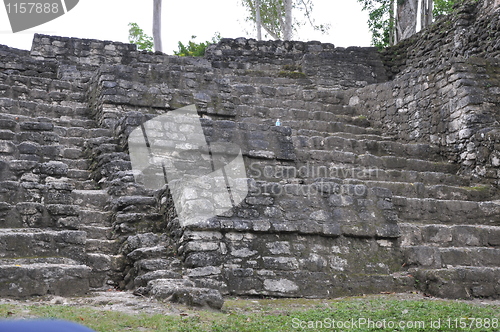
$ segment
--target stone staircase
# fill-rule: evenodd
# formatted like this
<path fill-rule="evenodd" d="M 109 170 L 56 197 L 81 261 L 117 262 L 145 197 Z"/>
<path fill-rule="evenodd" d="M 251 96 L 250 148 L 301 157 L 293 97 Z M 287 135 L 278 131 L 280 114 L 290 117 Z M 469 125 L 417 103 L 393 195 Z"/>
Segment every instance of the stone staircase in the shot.
<path fill-rule="evenodd" d="M 352 98 L 374 85 L 390 97 L 389 79 L 379 53 L 373 48 L 337 48 L 327 44 L 291 42 L 266 42 L 260 45 L 248 40 L 225 40 L 203 59 L 180 58 L 136 52 L 125 44 L 36 35 L 32 53 L 0 46 L 0 248 L 0 296 L 79 295 L 94 289 L 113 286 L 164 299 L 221 308 L 223 300 L 219 294 L 302 297 L 328 297 L 419 289 L 431 295 L 456 298 L 500 298 L 500 205 L 498 188 L 485 178 L 469 176 L 448 151 L 425 140 L 404 140 L 394 128 L 390 132 L 373 126 L 372 113 Z M 197 105 L 208 142 L 231 141 L 241 147 L 248 171 L 250 191 L 246 199 L 225 214 L 184 227 L 177 221 L 169 189 L 150 190 L 135 181 L 126 144 L 129 132 L 156 116 L 191 103 Z M 470 69 L 459 61 L 449 68 L 466 72 Z M 497 82 L 492 78 L 484 88 L 494 94 Z M 493 71 L 494 60 L 477 66 Z"/>
<path fill-rule="evenodd" d="M 308 103 L 302 98 L 306 95 L 307 79 L 297 82 L 273 76 L 254 78 L 232 76 L 230 85 L 239 91 L 249 92 L 253 95 L 240 95 L 241 99 L 252 106 L 242 106 L 239 121 L 272 127 L 279 117 L 283 126 L 291 129 L 291 137 L 295 150 L 296 160 L 292 162 L 268 161 L 267 165 L 283 165 L 333 171 L 333 176 L 312 174 L 284 179 L 289 183 L 313 184 L 322 181 L 340 180 L 343 184 L 361 184 L 369 188 L 385 188 L 391 193 L 385 204 L 396 212 L 400 235 L 396 245 L 401 254 L 401 268 L 390 273 L 402 273 L 414 278 L 415 286 L 426 293 L 441 297 L 456 298 L 487 297 L 498 298 L 500 294 L 500 250 L 499 246 L 500 224 L 500 203 L 498 190 L 496 186 L 463 176 L 457 175 L 458 165 L 448 162 L 437 146 L 419 143 L 408 144 L 382 135 L 381 131 L 370 127 L 369 121 L 354 107 L 349 105 L 348 96 L 352 96 L 352 92 L 333 89 L 320 91 L 310 90 L 307 93 L 323 93 L 325 104 Z M 279 87 L 271 93 L 262 86 L 263 81 L 268 86 Z M 276 93 L 280 89 L 294 91 L 286 94 Z M 340 205 L 354 203 L 345 199 Z"/>
<path fill-rule="evenodd" d="M 90 178 L 89 166 L 91 162 L 85 155 L 85 143 L 96 138 L 113 137 L 110 130 L 100 128 L 91 117 L 86 96 L 86 81 L 57 79 L 60 68 L 54 62 L 33 60 L 28 53 L 9 61 L 12 54 L 3 50 L 0 54 L 4 66 L 0 72 L 0 92 L 2 163 L 1 186 L 2 205 L 0 237 L 5 249 L 2 253 L 2 283 L 1 294 L 8 296 L 26 296 L 50 294 L 63 295 L 81 295 L 93 288 L 104 287 L 117 251 L 117 244 L 112 240 L 111 213 L 105 209 L 110 197 Z"/>

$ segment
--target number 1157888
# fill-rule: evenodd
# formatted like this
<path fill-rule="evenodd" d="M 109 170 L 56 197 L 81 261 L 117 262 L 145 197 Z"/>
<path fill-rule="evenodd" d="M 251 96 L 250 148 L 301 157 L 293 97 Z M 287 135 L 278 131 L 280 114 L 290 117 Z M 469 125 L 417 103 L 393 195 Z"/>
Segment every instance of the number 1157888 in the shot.
<path fill-rule="evenodd" d="M 47 14 L 52 13 L 56 14 L 63 8 L 60 8 L 60 4 L 56 2 L 57 3 L 15 3 L 11 4 L 11 3 L 6 4 L 8 14 L 14 13 L 15 14 L 31 14 L 36 13 L 40 14 L 43 13 Z"/>

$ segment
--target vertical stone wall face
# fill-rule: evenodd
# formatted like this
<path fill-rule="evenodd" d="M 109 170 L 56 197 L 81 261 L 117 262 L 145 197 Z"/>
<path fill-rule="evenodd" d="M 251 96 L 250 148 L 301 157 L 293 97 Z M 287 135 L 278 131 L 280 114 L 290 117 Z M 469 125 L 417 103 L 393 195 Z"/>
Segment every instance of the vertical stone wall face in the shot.
<path fill-rule="evenodd" d="M 493 146 L 498 140 L 497 136 L 499 99 L 497 86 L 499 78 L 498 66 L 500 55 L 500 21 L 498 11 L 494 4 L 485 2 L 475 6 L 471 4 L 458 8 L 455 16 L 442 18 L 431 27 L 402 43 L 383 51 L 386 64 L 391 67 L 390 76 L 394 76 L 393 80 L 382 85 L 369 87 L 354 92 L 350 104 L 358 107 L 359 114 L 365 115 L 376 126 L 404 141 L 414 141 L 434 144 L 440 147 L 444 159 L 459 163 L 465 173 L 494 181 L 498 180 L 496 155 Z"/>
<path fill-rule="evenodd" d="M 496 181 L 498 177 L 493 160 L 496 155 L 493 149 L 487 147 L 490 140 L 496 141 L 495 135 L 499 122 L 498 114 L 499 102 L 497 91 L 498 73 L 498 60 L 493 59 L 489 60 L 474 57 L 466 59 L 455 58 L 437 68 L 417 70 L 401 74 L 394 80 L 378 86 L 372 86 L 354 91 L 349 104 L 358 107 L 359 113 L 367 116 L 376 127 L 384 128 L 385 133 L 396 135 L 399 140 L 407 142 L 418 142 L 434 144 L 440 148 L 443 160 L 448 160 L 459 163 L 465 172 L 473 171 L 474 175 Z"/>
<path fill-rule="evenodd" d="M 29 271 L 43 268 L 36 264 L 47 263 L 52 276 L 20 295 L 54 292 L 68 295 L 72 292 L 54 281 L 59 275 L 78 284 L 75 294 L 111 285 L 149 295 L 218 308 L 223 304 L 220 294 L 326 297 L 419 288 L 446 297 L 500 297 L 500 242 L 500 206 L 496 201 L 500 165 L 498 123 L 500 72 L 498 11 L 484 1 L 464 4 L 453 17 L 443 18 L 427 30 L 383 52 L 373 48 L 338 48 L 317 42 L 260 42 L 244 39 L 226 39 L 208 48 L 205 58 L 186 58 L 136 51 L 134 45 L 102 41 L 36 35 L 31 53 L 0 46 L 0 197 L 0 242 L 9 247 L 13 239 L 25 239 L 5 253 L 0 250 L 0 263 L 29 285 Z M 141 184 L 132 168 L 128 140 L 132 132 L 154 118 L 194 103 L 207 143 L 230 142 L 240 147 L 245 164 L 249 194 L 243 201 L 221 215 L 184 224 L 178 219 L 169 185 L 153 190 Z M 29 268 L 16 271 L 18 255 L 36 255 L 36 260 L 22 260 Z M 30 238 L 38 244 L 29 250 L 23 244 Z M 193 197 L 189 204 L 202 207 L 203 200 Z M 0 274 L 0 279 L 13 284 L 12 276 Z M 15 285 L 0 294 L 15 295 Z M 164 134 L 155 126 L 154 138 Z"/>

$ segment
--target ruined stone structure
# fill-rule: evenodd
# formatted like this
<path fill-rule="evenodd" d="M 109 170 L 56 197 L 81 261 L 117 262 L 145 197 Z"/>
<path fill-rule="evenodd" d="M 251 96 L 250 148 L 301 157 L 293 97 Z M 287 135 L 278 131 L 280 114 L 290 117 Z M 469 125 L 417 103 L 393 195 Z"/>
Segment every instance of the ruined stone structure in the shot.
<path fill-rule="evenodd" d="M 204 58 L 184 58 L 136 51 L 135 45 L 103 41 L 35 35 L 31 52 L 0 46 L 0 296 L 24 297 L 45 294 L 76 295 L 111 286 L 187 303 L 220 307 L 224 294 L 300 297 L 326 297 L 418 289 L 433 295 L 457 298 L 500 298 L 500 203 L 498 197 L 500 154 L 500 10 L 497 2 L 483 0 L 463 4 L 453 17 L 445 18 L 399 45 L 381 52 L 373 48 L 340 48 L 317 42 L 260 42 L 244 39 L 225 39 L 209 48 Z M 226 214 L 184 227 L 179 224 L 167 186 L 153 192 L 135 181 L 128 152 L 127 135 L 147 120 L 188 104 L 196 104 L 208 142 L 231 141 L 242 147 L 251 190 L 245 201 Z M 279 117 L 283 126 L 274 126 Z"/>

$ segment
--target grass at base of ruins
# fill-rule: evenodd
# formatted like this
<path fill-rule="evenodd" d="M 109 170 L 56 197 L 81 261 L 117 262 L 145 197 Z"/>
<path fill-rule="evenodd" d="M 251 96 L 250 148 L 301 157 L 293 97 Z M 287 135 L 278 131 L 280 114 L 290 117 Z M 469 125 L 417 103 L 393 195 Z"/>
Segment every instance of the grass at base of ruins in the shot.
<path fill-rule="evenodd" d="M 330 300 L 288 299 L 227 299 L 222 312 L 195 310 L 183 307 L 180 313 L 168 315 L 129 314 L 101 310 L 97 307 L 90 308 L 67 305 L 0 305 L 0 319 L 33 318 L 72 320 L 101 332 L 146 331 L 219 331 L 223 332 L 266 331 L 500 331 L 500 304 L 484 304 L 477 302 L 454 301 L 431 299 L 406 299 L 397 294 L 346 298 Z"/>

